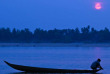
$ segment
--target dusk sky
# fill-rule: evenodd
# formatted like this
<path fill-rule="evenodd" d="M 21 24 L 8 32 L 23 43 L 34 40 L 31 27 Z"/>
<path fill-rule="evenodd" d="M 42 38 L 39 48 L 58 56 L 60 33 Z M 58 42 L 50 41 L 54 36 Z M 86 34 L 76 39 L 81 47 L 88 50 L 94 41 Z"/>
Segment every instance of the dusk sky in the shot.
<path fill-rule="evenodd" d="M 21 29 L 28 28 L 31 30 L 35 30 L 35 28 L 40 28 L 48 30 L 49 29 L 55 29 L 53 28 L 62 29 L 74 28 L 78 27 L 80 28 L 82 27 L 86 27 L 88 25 L 97 29 L 104 29 L 104 27 L 106 27 L 110 29 L 110 0 L 0 0 L 0 27 L 5 27 Z M 96 5 L 96 9 L 95 7 Z M 97 4 L 98 3 L 100 4 Z"/>

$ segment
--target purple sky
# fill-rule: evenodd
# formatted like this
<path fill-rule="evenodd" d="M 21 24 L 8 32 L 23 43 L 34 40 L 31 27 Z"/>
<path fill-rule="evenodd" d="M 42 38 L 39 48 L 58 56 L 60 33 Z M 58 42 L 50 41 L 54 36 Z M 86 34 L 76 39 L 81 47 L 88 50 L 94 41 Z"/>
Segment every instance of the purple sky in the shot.
<path fill-rule="evenodd" d="M 29 28 L 30 30 L 34 30 L 36 28 L 40 28 L 48 30 L 49 29 L 55 29 L 53 28 L 62 29 L 73 28 L 80 27 L 78 28 L 85 27 L 88 25 L 97 29 L 104 29 L 104 27 L 108 27 L 110 30 L 110 0 L 0 0 L 0 27 L 7 27 L 20 29 Z M 102 4 L 102 8 L 101 10 L 97 10 L 94 8 L 95 4 L 95 2 L 101 2 Z"/>

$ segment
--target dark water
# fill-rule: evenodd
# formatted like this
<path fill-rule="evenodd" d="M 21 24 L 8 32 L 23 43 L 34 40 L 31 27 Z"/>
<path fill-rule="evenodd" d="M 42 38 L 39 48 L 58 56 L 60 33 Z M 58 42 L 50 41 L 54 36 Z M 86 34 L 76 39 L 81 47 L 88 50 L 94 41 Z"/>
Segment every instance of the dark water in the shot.
<path fill-rule="evenodd" d="M 4 63 L 3 60 L 5 60 L 11 63 L 16 64 L 29 66 L 40 67 L 50 68 L 67 69 L 90 69 L 90 67 L 91 63 L 97 59 L 97 58 L 101 58 L 102 59 L 101 64 L 102 65 L 104 69 L 103 71 L 99 71 L 98 74 L 110 74 L 110 47 L 0 47 L 0 74 L 25 74 L 21 72 L 14 69 L 13 69 Z"/>

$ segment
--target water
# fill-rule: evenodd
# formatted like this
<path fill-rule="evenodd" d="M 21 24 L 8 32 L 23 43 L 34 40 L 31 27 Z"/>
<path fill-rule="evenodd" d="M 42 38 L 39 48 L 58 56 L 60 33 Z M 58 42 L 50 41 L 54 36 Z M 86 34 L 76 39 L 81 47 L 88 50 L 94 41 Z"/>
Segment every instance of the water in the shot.
<path fill-rule="evenodd" d="M 90 69 L 90 67 L 91 63 L 97 59 L 97 58 L 101 58 L 102 59 L 101 64 L 104 69 L 103 71 L 99 71 L 98 73 L 105 74 L 110 74 L 110 61 L 109 63 L 110 59 L 110 53 L 109 55 L 110 51 L 110 47 L 0 47 L 0 74 L 22 74 L 21 72 L 14 69 L 13 69 L 4 63 L 3 60 L 5 60 L 11 63 L 16 64 L 28 66 L 41 67 L 50 68 L 67 69 Z"/>

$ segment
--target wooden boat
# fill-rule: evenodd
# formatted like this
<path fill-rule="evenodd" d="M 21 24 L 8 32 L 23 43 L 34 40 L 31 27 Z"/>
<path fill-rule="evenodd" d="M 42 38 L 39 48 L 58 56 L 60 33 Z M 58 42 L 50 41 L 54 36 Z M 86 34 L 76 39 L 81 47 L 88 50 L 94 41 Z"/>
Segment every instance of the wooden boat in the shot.
<path fill-rule="evenodd" d="M 55 69 L 47 68 L 33 67 L 27 66 L 17 65 L 9 63 L 7 61 L 3 61 L 11 67 L 17 70 L 23 71 L 26 72 L 39 73 L 95 73 L 99 71 L 100 70 L 76 70 L 62 69 Z"/>

